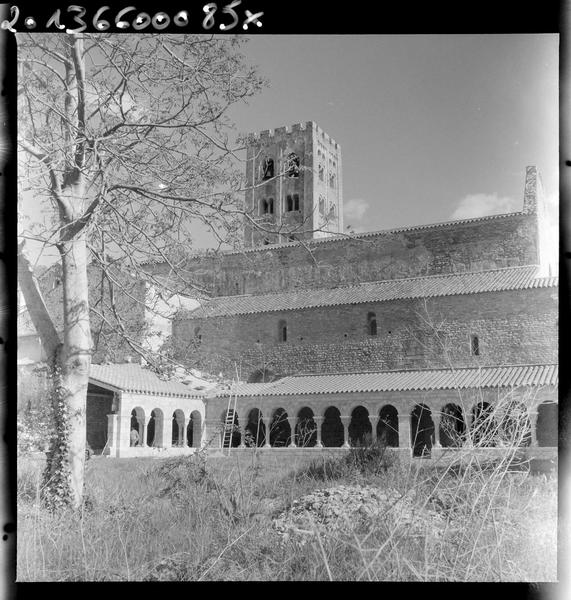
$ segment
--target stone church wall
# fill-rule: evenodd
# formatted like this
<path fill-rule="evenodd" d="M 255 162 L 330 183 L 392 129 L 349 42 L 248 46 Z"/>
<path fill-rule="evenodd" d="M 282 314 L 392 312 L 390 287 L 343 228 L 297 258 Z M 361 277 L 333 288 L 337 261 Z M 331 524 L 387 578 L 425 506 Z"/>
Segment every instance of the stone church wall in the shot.
<path fill-rule="evenodd" d="M 224 371 L 233 377 L 236 363 L 242 378 L 246 379 L 257 370 L 266 369 L 276 374 L 322 373 L 439 367 L 514 364 L 553 363 L 557 361 L 557 287 L 432 298 L 425 301 L 405 300 L 206 319 L 174 320 L 173 331 L 176 357 L 213 372 Z M 370 311 L 376 314 L 377 336 L 367 334 L 367 315 Z M 279 329 L 285 323 L 287 327 L 287 342 L 278 341 Z M 477 336 L 479 355 L 473 355 L 472 336 Z"/>
<path fill-rule="evenodd" d="M 377 233 L 361 237 L 323 241 L 307 245 L 289 244 L 270 246 L 244 252 L 212 254 L 192 259 L 187 266 L 188 276 L 203 285 L 215 296 L 265 293 L 308 288 L 331 287 L 344 284 L 469 271 L 477 271 L 514 266 L 538 264 L 537 229 L 537 214 L 514 214 L 469 222 L 455 222 L 443 225 Z M 153 265 L 150 269 L 157 273 L 166 272 L 164 265 Z"/>

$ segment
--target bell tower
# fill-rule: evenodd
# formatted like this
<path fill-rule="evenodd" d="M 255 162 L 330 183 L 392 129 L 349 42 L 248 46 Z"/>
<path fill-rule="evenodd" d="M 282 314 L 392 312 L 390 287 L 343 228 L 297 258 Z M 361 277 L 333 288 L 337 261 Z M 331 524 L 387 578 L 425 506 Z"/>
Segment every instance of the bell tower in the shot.
<path fill-rule="evenodd" d="M 244 229 L 244 241 L 246 249 L 264 245 L 314 239 L 334 235 L 343 231 L 343 221 L 341 147 L 312 121 L 302 124 L 263 131 L 259 134 L 250 136 L 247 152 L 246 169 L 246 209 L 248 213 Z"/>

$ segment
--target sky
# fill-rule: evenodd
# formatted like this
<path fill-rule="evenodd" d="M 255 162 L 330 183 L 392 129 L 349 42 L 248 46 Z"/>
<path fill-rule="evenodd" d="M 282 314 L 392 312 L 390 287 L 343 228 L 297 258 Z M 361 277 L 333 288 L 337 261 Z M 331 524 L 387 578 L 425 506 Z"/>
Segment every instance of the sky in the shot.
<path fill-rule="evenodd" d="M 247 60 L 271 81 L 269 87 L 245 104 L 234 107 L 229 114 L 242 134 L 313 120 L 342 146 L 344 223 L 358 233 L 522 210 L 526 165 L 538 165 L 551 212 L 551 221 L 556 236 L 558 196 L 558 36 L 554 34 L 478 35 L 258 35 L 251 38 L 243 50 Z M 211 237 L 196 229 L 195 248 L 212 246 Z M 47 255 L 39 262 L 49 262 Z"/>
<path fill-rule="evenodd" d="M 356 231 L 370 231 L 522 210 L 526 165 L 537 165 L 550 205 L 555 208 L 558 200 L 558 36 L 554 34 L 495 35 L 342 35 L 256 36 L 249 41 L 244 54 L 271 80 L 271 87 L 232 113 L 240 131 L 253 132 L 313 120 L 342 146 L 344 222 Z"/>

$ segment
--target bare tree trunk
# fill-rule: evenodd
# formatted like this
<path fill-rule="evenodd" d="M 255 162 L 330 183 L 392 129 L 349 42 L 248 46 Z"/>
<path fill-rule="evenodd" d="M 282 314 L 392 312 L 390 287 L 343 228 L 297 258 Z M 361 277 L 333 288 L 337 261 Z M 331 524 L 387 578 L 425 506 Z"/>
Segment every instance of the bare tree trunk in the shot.
<path fill-rule="evenodd" d="M 69 241 L 58 244 L 62 260 L 64 333 L 63 345 L 49 314 L 22 248 L 18 252 L 19 282 L 35 328 L 39 332 L 47 354 L 50 371 L 53 418 L 55 435 L 51 441 L 44 478 L 44 497 L 52 507 L 71 503 L 76 508 L 81 505 L 83 495 L 86 434 L 86 398 L 91 356 L 91 341 L 89 315 L 86 241 L 83 231 Z"/>
<path fill-rule="evenodd" d="M 62 259 L 64 331 L 64 342 L 61 360 L 61 379 L 62 399 L 65 405 L 67 422 L 67 460 L 70 472 L 70 490 L 72 498 L 72 504 L 76 507 L 81 504 L 83 494 L 86 439 L 86 399 L 91 357 L 91 341 L 88 298 L 87 258 L 85 234 L 82 232 L 70 241 L 58 245 Z"/>

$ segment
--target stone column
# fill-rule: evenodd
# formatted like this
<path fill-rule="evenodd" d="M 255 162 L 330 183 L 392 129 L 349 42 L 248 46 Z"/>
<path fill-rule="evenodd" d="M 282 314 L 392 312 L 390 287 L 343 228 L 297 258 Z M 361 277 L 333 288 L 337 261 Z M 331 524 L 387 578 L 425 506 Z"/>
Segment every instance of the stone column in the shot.
<path fill-rule="evenodd" d="M 147 431 L 145 419 L 137 417 L 139 440 L 138 445 L 142 447 L 146 447 L 146 435 Z M 129 424 L 129 432 L 130 430 L 130 422 Z"/>
<path fill-rule="evenodd" d="M 537 429 L 538 413 L 537 409 L 529 411 L 529 416 L 531 428 L 531 447 L 538 447 L 537 436 Z"/>
<path fill-rule="evenodd" d="M 295 427 L 297 422 L 297 418 L 295 417 L 289 417 L 288 415 L 287 419 L 290 426 L 291 431 L 290 438 L 290 443 L 288 447 L 292 447 L 293 448 L 298 447 L 296 446 L 295 435 Z"/>
<path fill-rule="evenodd" d="M 348 428 L 351 421 L 351 416 L 347 416 L 343 415 L 344 416 L 340 416 L 341 421 L 343 425 L 344 433 L 344 442 L 342 446 L 344 448 L 348 448 L 350 447 L 349 443 Z"/>
<path fill-rule="evenodd" d="M 315 447 L 318 448 L 323 448 L 323 446 L 321 436 L 321 430 L 324 419 L 324 417 L 322 416 L 314 416 L 313 419 L 316 425 L 316 442 Z"/>
<path fill-rule="evenodd" d="M 379 415 L 373 415 L 369 414 L 369 420 L 371 424 L 372 430 L 371 432 L 372 442 L 374 445 L 377 441 L 377 426 L 379 419 Z"/>
<path fill-rule="evenodd" d="M 272 421 L 271 417 L 262 417 L 262 420 L 265 426 L 265 441 L 264 448 L 270 448 L 271 446 L 270 441 L 270 437 L 271 421 Z"/>
<path fill-rule="evenodd" d="M 398 413 L 399 439 L 399 448 L 411 449 L 411 423 L 410 414 L 406 414 Z"/>
<path fill-rule="evenodd" d="M 434 425 L 433 446 L 435 448 L 441 448 L 440 437 L 440 426 L 442 414 L 438 411 L 431 410 L 431 414 Z"/>
<path fill-rule="evenodd" d="M 107 445 L 110 451 L 110 453 L 115 455 L 120 445 L 120 440 L 119 436 L 120 432 L 120 428 L 119 415 L 115 414 L 110 414 L 106 416 L 108 421 L 107 426 Z"/>
<path fill-rule="evenodd" d="M 246 426 L 247 428 L 247 421 L 246 419 L 242 420 L 239 416 L 240 443 L 238 448 L 246 448 L 245 441 L 247 431 Z"/>

